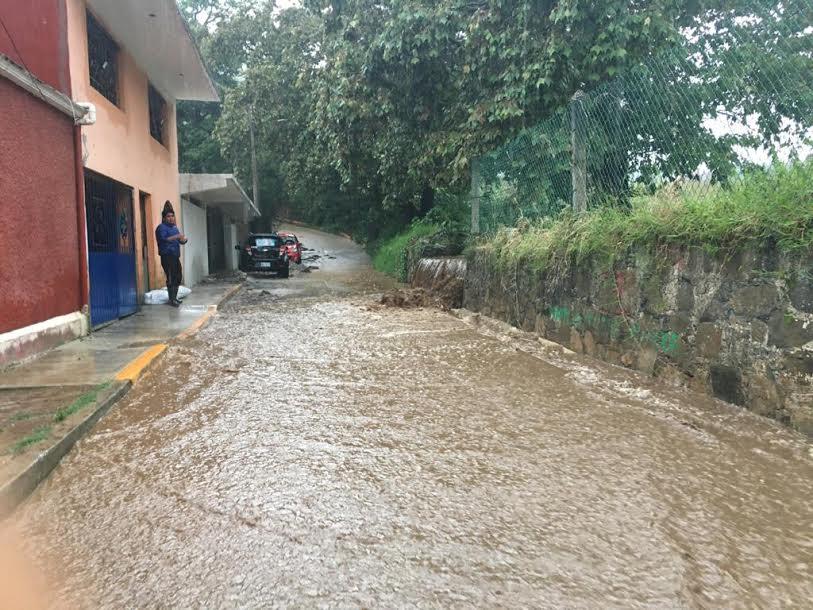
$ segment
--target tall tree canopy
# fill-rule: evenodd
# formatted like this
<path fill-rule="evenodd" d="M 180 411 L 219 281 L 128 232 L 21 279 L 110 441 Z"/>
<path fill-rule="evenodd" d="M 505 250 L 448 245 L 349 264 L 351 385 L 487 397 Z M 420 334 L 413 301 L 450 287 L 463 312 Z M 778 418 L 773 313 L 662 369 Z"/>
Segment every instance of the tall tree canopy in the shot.
<path fill-rule="evenodd" d="M 685 44 L 687 28 L 696 27 L 709 15 L 734 19 L 725 0 L 605 0 L 601 2 L 567 0 L 303 0 L 297 7 L 280 10 L 269 0 L 181 0 L 182 10 L 191 20 L 204 53 L 225 96 L 221 115 L 217 121 L 216 135 L 222 154 L 244 178 L 249 175 L 248 133 L 252 116 L 257 136 L 264 197 L 277 208 L 292 207 L 308 220 L 339 225 L 371 240 L 431 208 L 437 189 L 464 190 L 471 160 L 543 120 L 568 101 L 575 91 L 606 81 L 672 45 Z M 187 159 L 208 155 L 210 142 L 187 145 Z M 211 114 L 196 122 L 201 128 L 193 141 L 211 129 Z"/>

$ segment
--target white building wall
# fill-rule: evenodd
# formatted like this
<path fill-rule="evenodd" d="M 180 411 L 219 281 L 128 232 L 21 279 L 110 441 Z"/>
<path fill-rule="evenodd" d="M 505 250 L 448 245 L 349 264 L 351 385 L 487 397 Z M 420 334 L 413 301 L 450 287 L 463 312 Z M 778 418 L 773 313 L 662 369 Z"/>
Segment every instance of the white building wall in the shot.
<path fill-rule="evenodd" d="M 208 264 L 207 230 L 206 213 L 204 209 L 186 200 L 182 200 L 183 218 L 183 224 L 180 228 L 188 239 L 188 243 L 182 247 L 183 251 L 183 266 L 184 286 L 193 287 L 209 274 Z"/>
<path fill-rule="evenodd" d="M 240 245 L 237 234 L 237 229 L 236 225 L 226 220 L 224 227 L 224 239 L 225 247 L 226 269 L 229 270 L 235 270 L 238 268 L 239 260 L 239 252 L 235 250 L 235 246 Z"/>

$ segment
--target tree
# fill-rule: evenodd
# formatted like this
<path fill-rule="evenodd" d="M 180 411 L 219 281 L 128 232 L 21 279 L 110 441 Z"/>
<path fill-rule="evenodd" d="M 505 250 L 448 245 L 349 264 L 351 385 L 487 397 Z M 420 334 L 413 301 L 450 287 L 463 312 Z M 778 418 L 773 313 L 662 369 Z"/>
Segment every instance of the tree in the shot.
<path fill-rule="evenodd" d="M 699 177 L 721 184 L 749 169 L 747 152 L 759 149 L 763 164 L 773 155 L 785 155 L 810 135 L 813 122 L 813 91 L 810 76 L 813 72 L 810 41 L 811 5 L 804 0 L 781 2 L 758 0 L 747 2 L 708 3 L 700 14 L 684 22 L 677 42 L 617 74 L 609 81 L 590 88 L 580 100 L 571 104 L 587 134 L 590 201 L 595 204 L 628 205 L 632 187 L 654 189 L 665 182 Z M 485 177 L 482 187 L 488 197 L 500 199 L 501 204 L 485 207 L 504 211 L 509 222 L 522 215 L 534 217 L 554 213 L 571 202 L 569 124 L 565 105 L 542 122 L 522 132 L 521 136 L 491 153 L 481 163 Z"/>
<path fill-rule="evenodd" d="M 638 0 L 588 3 L 578 0 L 391 0 L 305 0 L 301 7 L 277 12 L 272 2 L 241 0 L 184 0 L 185 12 L 196 21 L 202 48 L 224 87 L 224 107 L 215 132 L 223 154 L 244 176 L 249 108 L 253 111 L 260 150 L 261 173 L 277 176 L 282 190 L 271 195 L 277 203 L 326 220 L 335 206 L 337 219 L 366 239 L 374 239 L 432 208 L 436 189 L 465 189 L 471 160 L 556 113 L 578 88 L 591 88 L 625 71 L 664 48 L 683 42 L 683 32 L 701 12 L 719 9 L 723 1 Z M 210 115 L 198 115 L 201 135 Z M 199 157 L 211 159 L 210 150 L 201 148 Z"/>
<path fill-rule="evenodd" d="M 228 30 L 227 26 L 236 16 L 249 9 L 252 3 L 245 0 L 178 0 L 179 9 L 187 21 L 191 33 L 202 54 L 220 95 L 233 86 L 241 71 L 243 56 L 229 45 L 221 42 L 219 34 Z M 177 120 L 179 131 L 179 167 L 183 173 L 227 173 L 232 171 L 232 164 L 222 157 L 219 143 L 212 136 L 221 113 L 221 103 L 186 101 L 179 101 L 177 108 Z"/>

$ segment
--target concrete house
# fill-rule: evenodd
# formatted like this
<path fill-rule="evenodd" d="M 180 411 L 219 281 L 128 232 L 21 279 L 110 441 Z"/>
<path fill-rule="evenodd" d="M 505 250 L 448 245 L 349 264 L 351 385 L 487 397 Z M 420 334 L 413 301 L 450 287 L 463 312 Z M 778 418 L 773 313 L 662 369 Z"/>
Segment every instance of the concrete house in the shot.
<path fill-rule="evenodd" d="M 185 282 L 187 286 L 193 286 L 209 274 L 237 270 L 239 261 L 239 254 L 234 247 L 241 244 L 248 234 L 249 222 L 260 216 L 260 212 L 233 174 L 180 174 L 180 184 L 184 223 L 183 228 L 190 241 L 183 251 L 183 259 Z"/>
<path fill-rule="evenodd" d="M 0 170 L 0 366 L 88 332 L 89 326 L 97 326 L 137 311 L 142 293 L 165 284 L 153 236 L 165 200 L 171 201 L 183 227 L 183 210 L 180 202 L 175 102 L 179 99 L 217 101 L 218 95 L 174 0 L 0 0 Z"/>
<path fill-rule="evenodd" d="M 91 325 L 95 326 L 136 311 L 142 293 L 165 284 L 154 241 L 154 228 L 160 223 L 162 207 L 167 200 L 173 203 L 179 222 L 183 227 L 183 212 L 180 204 L 176 120 L 177 99 L 215 101 L 219 98 L 174 0 L 63 0 L 66 6 L 71 88 L 75 98 L 94 104 L 97 122 L 82 129 L 85 200 L 87 222 Z"/>

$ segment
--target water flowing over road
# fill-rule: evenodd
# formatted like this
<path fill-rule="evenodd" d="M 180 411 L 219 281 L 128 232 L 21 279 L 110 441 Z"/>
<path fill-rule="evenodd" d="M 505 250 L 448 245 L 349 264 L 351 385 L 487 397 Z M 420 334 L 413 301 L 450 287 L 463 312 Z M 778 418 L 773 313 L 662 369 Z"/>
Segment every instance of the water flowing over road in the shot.
<path fill-rule="evenodd" d="M 47 581 L 46 602 L 57 607 L 601 607 L 804 607 L 813 599 L 812 476 L 810 445 L 802 437 L 734 407 L 548 346 L 522 334 L 438 310 L 383 308 L 374 297 L 392 284 L 372 271 L 362 250 L 344 239 L 302 229 L 300 239 L 322 257 L 309 263 L 320 267 L 285 280 L 253 278 L 195 338 L 177 344 L 71 454 L 10 522 L 23 539 L 24 553 Z"/>

